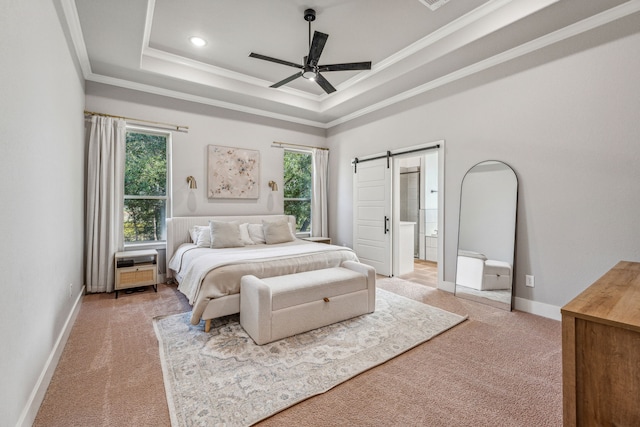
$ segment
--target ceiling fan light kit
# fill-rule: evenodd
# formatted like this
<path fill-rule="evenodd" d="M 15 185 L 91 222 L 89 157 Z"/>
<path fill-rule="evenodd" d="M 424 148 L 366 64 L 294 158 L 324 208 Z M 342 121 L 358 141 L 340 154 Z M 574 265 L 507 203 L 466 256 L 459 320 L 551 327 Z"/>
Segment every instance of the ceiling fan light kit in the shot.
<path fill-rule="evenodd" d="M 301 70 L 297 73 L 290 76 L 270 86 L 276 88 L 288 83 L 300 77 L 317 82 L 320 87 L 329 94 L 337 90 L 322 76 L 321 72 L 359 70 L 371 70 L 371 61 L 364 62 L 321 65 L 317 65 L 329 35 L 315 30 L 311 39 L 311 22 L 315 20 L 316 16 L 315 10 L 311 9 L 306 9 L 304 13 L 304 18 L 309 24 L 309 53 L 304 58 L 302 65 L 287 61 L 282 60 L 251 52 L 249 56 L 254 58 L 268 61 L 297 68 Z"/>

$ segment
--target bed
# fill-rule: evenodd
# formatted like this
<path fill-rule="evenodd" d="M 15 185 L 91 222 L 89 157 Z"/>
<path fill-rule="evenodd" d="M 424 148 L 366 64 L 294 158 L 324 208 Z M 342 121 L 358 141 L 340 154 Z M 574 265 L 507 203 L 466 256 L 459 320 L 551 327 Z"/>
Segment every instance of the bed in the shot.
<path fill-rule="evenodd" d="M 178 284 L 178 290 L 186 296 L 193 308 L 190 322 L 195 325 L 205 319 L 205 331 L 209 330 L 212 319 L 223 316 L 238 313 L 240 309 L 240 281 L 242 276 L 250 274 L 263 278 L 340 266 L 343 261 L 358 261 L 357 256 L 350 248 L 296 239 L 281 242 L 271 234 L 271 242 L 219 248 L 209 248 L 206 241 L 194 243 L 196 226 L 203 232 L 211 221 L 220 228 L 224 228 L 225 223 L 235 223 L 253 231 L 260 230 L 270 225 L 286 223 L 287 230 L 295 229 L 295 217 L 283 215 L 253 215 L 247 216 L 175 217 L 167 219 L 167 279 L 174 279 Z M 260 242 L 260 237 L 252 233 L 250 237 Z M 247 243 L 246 231 L 243 235 L 243 242 Z M 203 233 L 198 237 L 202 237 L 207 233 Z"/>

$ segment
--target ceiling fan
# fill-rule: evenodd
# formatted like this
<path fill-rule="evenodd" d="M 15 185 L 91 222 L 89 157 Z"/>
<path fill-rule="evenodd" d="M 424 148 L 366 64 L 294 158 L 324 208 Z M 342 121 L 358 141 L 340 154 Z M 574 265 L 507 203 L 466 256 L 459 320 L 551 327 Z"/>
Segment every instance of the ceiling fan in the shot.
<path fill-rule="evenodd" d="M 300 77 L 316 81 L 326 93 L 331 93 L 337 91 L 319 72 L 358 70 L 371 70 L 371 61 L 365 62 L 348 63 L 324 65 L 318 65 L 318 62 L 328 37 L 325 33 L 314 31 L 313 40 L 311 40 L 311 22 L 315 20 L 316 12 L 312 9 L 307 9 L 304 13 L 304 18 L 309 24 L 309 54 L 303 58 L 303 65 L 270 57 L 252 52 L 249 56 L 255 58 L 277 63 L 301 69 L 298 73 L 292 75 L 270 86 L 276 88 L 288 83 Z"/>

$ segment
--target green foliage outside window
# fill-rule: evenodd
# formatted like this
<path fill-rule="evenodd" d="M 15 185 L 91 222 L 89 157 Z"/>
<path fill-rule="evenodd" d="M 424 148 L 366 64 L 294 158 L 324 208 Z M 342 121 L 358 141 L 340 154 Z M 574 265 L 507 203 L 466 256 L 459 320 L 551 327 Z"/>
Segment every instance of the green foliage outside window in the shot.
<path fill-rule="evenodd" d="M 167 137 L 163 135 L 151 134 L 128 131 L 126 138 L 124 221 L 124 242 L 136 242 L 165 240 L 165 230 L 167 194 Z"/>
<path fill-rule="evenodd" d="M 295 215 L 297 223 L 297 231 L 302 232 L 309 232 L 311 224 L 311 202 L 312 180 L 313 167 L 312 164 L 312 156 L 310 153 L 290 151 L 284 151 L 284 213 L 288 215 Z"/>

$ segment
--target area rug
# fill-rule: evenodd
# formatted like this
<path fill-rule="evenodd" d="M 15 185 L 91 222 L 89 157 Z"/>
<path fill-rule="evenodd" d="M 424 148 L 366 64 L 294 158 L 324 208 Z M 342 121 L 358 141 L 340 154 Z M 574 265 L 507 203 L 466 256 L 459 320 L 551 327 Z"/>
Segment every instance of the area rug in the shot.
<path fill-rule="evenodd" d="M 391 359 L 464 321 L 466 318 L 395 294 L 378 288 L 375 312 L 261 346 L 256 345 L 239 324 L 239 315 L 233 315 L 214 320 L 209 334 L 204 332 L 202 323 L 196 327 L 190 324 L 190 313 L 154 318 L 154 328 L 158 337 L 167 399 L 173 427 L 214 425 L 237 426 L 251 425 L 314 395 L 320 394 L 361 373 Z"/>

